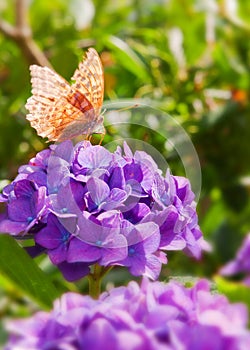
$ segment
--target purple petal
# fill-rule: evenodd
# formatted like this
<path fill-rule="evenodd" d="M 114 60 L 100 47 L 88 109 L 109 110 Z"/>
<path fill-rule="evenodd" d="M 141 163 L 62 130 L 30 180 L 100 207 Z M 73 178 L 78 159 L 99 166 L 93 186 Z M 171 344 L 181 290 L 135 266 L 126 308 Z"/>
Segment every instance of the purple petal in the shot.
<path fill-rule="evenodd" d="M 183 250 L 186 246 L 186 241 L 181 236 L 177 235 L 176 235 L 170 239 L 162 239 L 161 241 L 160 248 L 166 250 Z"/>
<path fill-rule="evenodd" d="M 127 199 L 127 192 L 118 188 L 113 188 L 110 193 L 110 196 L 106 199 L 106 203 L 102 203 L 104 204 L 100 205 L 100 209 L 105 210 L 107 211 L 112 210 L 121 206 L 123 202 Z"/>
<path fill-rule="evenodd" d="M 177 190 L 176 189 L 178 197 L 180 198 L 183 203 L 184 204 L 188 204 L 193 202 L 195 196 L 191 190 L 190 184 L 189 180 L 184 177 L 176 176 L 174 177 L 175 181 Z"/>
<path fill-rule="evenodd" d="M 113 229 L 115 229 L 117 234 L 121 232 L 120 231 L 122 216 L 120 212 L 116 210 L 109 210 L 109 211 L 99 214 L 97 218 L 99 220 L 95 221 L 102 225 L 101 226 L 106 228 L 109 227 Z"/>
<path fill-rule="evenodd" d="M 4 187 L 1 194 L 0 195 L 0 202 L 7 202 L 10 198 L 8 197 L 12 197 L 15 196 L 14 193 L 14 183 L 12 183 Z M 13 193 L 12 195 L 10 194 Z"/>
<path fill-rule="evenodd" d="M 30 181 L 34 182 L 35 183 L 39 186 L 47 186 L 47 174 L 45 172 L 41 171 L 38 171 L 34 172 L 28 175 L 27 179 Z"/>
<path fill-rule="evenodd" d="M 72 263 L 62 262 L 62 263 L 58 265 L 58 267 L 61 271 L 64 277 L 67 281 L 72 282 L 80 279 L 88 275 L 90 271 L 89 267 L 85 264 L 80 262 Z"/>
<path fill-rule="evenodd" d="M 72 188 L 70 184 L 69 184 L 65 186 L 62 186 L 59 190 L 57 194 L 51 195 L 49 196 L 50 202 L 50 210 L 57 216 L 62 220 L 63 218 L 68 219 L 66 218 L 72 219 L 72 224 L 73 226 L 77 218 L 82 216 L 82 213 L 76 201 L 73 193 L 74 187 Z M 70 232 L 74 233 L 75 231 L 75 227 L 70 228 Z M 80 190 L 79 193 L 81 192 Z M 67 223 L 66 221 L 65 224 Z"/>
<path fill-rule="evenodd" d="M 57 145 L 57 147 L 53 150 L 52 155 L 63 159 L 68 163 L 71 163 L 73 159 L 74 150 L 73 146 L 72 141 L 68 140 L 67 141 L 61 142 L 61 143 Z"/>
<path fill-rule="evenodd" d="M 147 245 L 143 248 L 145 249 L 149 249 L 148 253 L 149 252 L 154 252 L 158 249 L 160 241 L 160 235 L 158 225 L 152 222 L 147 222 L 149 223 L 143 223 L 135 225 L 131 225 L 129 229 L 127 227 L 126 231 L 122 231 L 125 235 L 128 241 L 129 246 L 134 245 L 140 243 Z M 145 242 L 148 241 L 148 243 Z"/>
<path fill-rule="evenodd" d="M 159 276 L 161 269 L 162 264 L 161 263 L 157 256 L 153 255 L 150 255 L 146 257 L 145 271 L 143 274 L 143 276 L 147 277 L 153 280 L 156 280 Z"/>
<path fill-rule="evenodd" d="M 196 240 L 192 232 L 187 226 L 184 231 L 184 232 L 183 236 L 186 241 L 186 246 L 184 249 L 184 251 L 187 255 L 195 257 L 196 259 L 200 259 L 201 257 L 201 247 L 198 240 Z"/>
<path fill-rule="evenodd" d="M 109 185 L 110 189 L 117 188 L 124 189 L 125 187 L 125 180 L 123 170 L 121 167 L 118 166 L 114 168 L 109 179 Z"/>
<path fill-rule="evenodd" d="M 138 203 L 130 210 L 125 212 L 124 214 L 124 218 L 133 224 L 139 223 L 140 221 L 150 213 L 150 209 L 146 204 L 142 203 Z"/>
<path fill-rule="evenodd" d="M 14 184 L 14 191 L 17 198 L 24 197 L 29 197 L 33 194 L 36 189 L 34 183 L 28 180 L 20 180 Z"/>
<path fill-rule="evenodd" d="M 93 177 L 88 180 L 87 184 L 86 184 L 89 195 L 93 202 L 94 203 L 98 206 L 109 196 L 110 191 L 108 185 L 103 181 L 97 178 Z"/>
<path fill-rule="evenodd" d="M 86 193 L 87 189 L 82 183 L 74 180 L 71 180 L 70 184 L 74 198 L 76 202 L 76 203 L 81 211 L 85 209 L 84 197 Z"/>
<path fill-rule="evenodd" d="M 16 235 L 26 230 L 27 224 L 23 222 L 17 222 L 6 219 L 1 219 L 0 217 L 0 232 L 3 233 L 8 233 L 12 235 Z"/>
<path fill-rule="evenodd" d="M 77 238 L 73 238 L 70 242 L 69 249 L 67 257 L 67 261 L 71 263 L 74 262 L 93 262 L 98 261 L 101 257 L 102 253 L 100 249 L 100 248 L 95 245 L 93 245 L 85 243 L 78 238 L 76 237 Z"/>
<path fill-rule="evenodd" d="M 91 173 L 93 169 L 103 168 L 107 168 L 110 164 L 112 160 L 112 154 L 104 148 L 100 146 L 93 146 L 87 148 L 83 151 L 78 154 L 77 158 L 77 162 L 79 165 L 84 171 L 84 173 Z"/>
<path fill-rule="evenodd" d="M 125 155 L 125 156 L 127 159 L 128 160 L 133 158 L 133 154 L 131 150 L 126 141 L 124 141 L 123 146 L 124 151 Z"/>
<path fill-rule="evenodd" d="M 103 350 L 104 348 L 104 344 L 110 344 L 109 347 L 112 343 L 112 349 L 118 349 L 118 340 L 116 334 L 116 329 L 107 321 L 109 320 L 101 319 L 96 319 L 88 328 L 84 333 L 84 334 L 81 338 L 82 342 L 81 349 L 88 349 Z"/>
<path fill-rule="evenodd" d="M 29 163 L 29 165 L 39 168 L 44 169 L 46 169 L 49 156 L 51 155 L 51 149 L 45 149 L 38 153 L 37 153 L 36 157 L 31 159 Z"/>
<path fill-rule="evenodd" d="M 35 244 L 37 245 L 25 247 L 25 249 L 29 255 L 33 258 L 35 258 L 46 251 L 46 249 L 45 248 L 40 246 L 41 245 Z"/>
<path fill-rule="evenodd" d="M 143 177 L 143 173 L 140 165 L 135 163 L 131 163 L 124 166 L 123 171 L 124 169 L 124 174 L 125 180 L 126 182 L 132 179 L 139 183 L 142 181 Z"/>
<path fill-rule="evenodd" d="M 35 210 L 34 203 L 30 197 L 23 197 L 25 198 L 20 198 L 16 200 L 13 200 L 8 206 L 8 215 L 10 220 L 15 221 L 26 223 L 26 227 L 28 225 L 30 221 L 34 220 L 34 219 L 36 215 Z"/>
<path fill-rule="evenodd" d="M 64 186 L 68 184 L 70 180 L 70 173 L 69 164 L 64 160 L 55 156 L 51 156 L 49 160 L 49 162 L 47 172 L 47 182 L 48 190 L 49 194 L 57 193 L 61 187 L 62 186 Z"/>
<path fill-rule="evenodd" d="M 57 217 L 52 214 L 48 214 L 47 226 L 38 232 L 35 237 L 35 241 L 42 246 L 49 249 L 54 249 L 61 245 L 62 245 L 66 244 L 70 236 L 70 235 L 63 225 L 58 221 Z"/>
<path fill-rule="evenodd" d="M 67 246 L 63 245 L 61 245 L 57 247 L 58 248 L 48 250 L 48 252 L 47 253 L 51 261 L 54 265 L 57 265 L 65 261 L 66 261 L 67 257 L 67 253 L 68 249 Z"/>
<path fill-rule="evenodd" d="M 127 242 L 125 238 L 121 235 L 114 235 L 116 236 L 110 238 L 109 240 L 107 239 L 105 243 L 102 247 L 103 247 L 103 252 L 102 257 L 99 262 L 100 265 L 107 266 L 113 263 L 118 263 L 122 260 L 127 256 Z"/>

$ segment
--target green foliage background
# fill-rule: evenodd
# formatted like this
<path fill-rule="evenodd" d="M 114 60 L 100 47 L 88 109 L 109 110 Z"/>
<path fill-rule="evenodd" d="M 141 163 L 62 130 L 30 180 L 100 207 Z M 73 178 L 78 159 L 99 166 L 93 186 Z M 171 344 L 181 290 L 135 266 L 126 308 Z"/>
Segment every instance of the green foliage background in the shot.
<path fill-rule="evenodd" d="M 179 253 L 169 254 L 169 264 L 163 269 L 162 276 L 177 275 L 213 276 L 221 265 L 232 257 L 250 226 L 250 205 L 249 200 L 250 174 L 250 105 L 249 101 L 250 73 L 250 2 L 242 0 L 223 1 L 187 0 L 124 0 L 120 1 L 108 0 L 45 0 L 30 2 L 29 19 L 34 39 L 58 73 L 69 79 L 87 47 L 92 46 L 100 53 L 105 71 L 105 100 L 113 100 L 124 98 L 147 98 L 147 103 L 156 102 L 161 109 L 174 117 L 185 129 L 190 136 L 199 156 L 202 172 L 202 191 L 198 206 L 200 222 L 204 235 L 213 245 L 213 253 L 205 255 L 202 261 L 198 264 Z M 47 146 L 25 119 L 25 102 L 30 95 L 29 66 L 32 62 L 27 61 L 23 52 L 14 41 L 0 33 L 0 176 L 2 187 L 6 184 L 5 180 L 14 178 L 20 165 L 27 162 L 34 154 Z M 6 271 L 3 267 L 2 292 L 6 301 L 0 312 L 11 315 L 27 315 L 25 291 L 17 289 L 15 282 L 8 283 Z M 176 155 L 168 152 L 162 139 L 156 134 L 148 134 L 148 130 L 131 130 L 131 138 L 145 139 L 165 156 L 173 172 L 179 176 L 181 168 Z M 57 273 L 43 258 L 37 262 L 55 282 L 60 293 L 68 288 L 84 290 L 85 281 L 77 285 L 65 284 Z M 0 16 L 10 23 L 14 23 L 15 13 L 15 1 L 2 1 Z M 118 277 L 114 273 L 109 276 L 114 283 L 121 283 L 129 277 L 123 272 Z M 108 132 L 103 143 L 112 140 L 112 135 Z M 221 290 L 226 293 L 227 289 L 220 280 Z M 170 45 L 174 40 L 176 51 Z M 32 310 L 37 306 L 28 307 Z"/>

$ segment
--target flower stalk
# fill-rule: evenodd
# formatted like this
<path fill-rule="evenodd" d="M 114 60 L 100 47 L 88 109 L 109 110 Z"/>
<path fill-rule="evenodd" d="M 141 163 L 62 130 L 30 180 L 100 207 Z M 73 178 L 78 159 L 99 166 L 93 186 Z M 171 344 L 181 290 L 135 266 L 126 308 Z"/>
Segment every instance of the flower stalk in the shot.
<path fill-rule="evenodd" d="M 103 277 L 112 269 L 112 266 L 108 267 L 103 267 L 97 264 L 95 264 L 93 268 L 93 272 L 88 275 L 89 289 L 89 295 L 94 299 L 98 299 L 101 293 L 101 285 Z"/>

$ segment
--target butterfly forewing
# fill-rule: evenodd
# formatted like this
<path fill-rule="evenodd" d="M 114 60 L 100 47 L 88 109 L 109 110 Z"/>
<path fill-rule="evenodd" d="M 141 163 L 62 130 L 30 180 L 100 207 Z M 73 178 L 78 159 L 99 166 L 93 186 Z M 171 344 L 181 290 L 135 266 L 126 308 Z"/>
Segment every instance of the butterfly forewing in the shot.
<path fill-rule="evenodd" d="M 88 52 L 86 60 L 80 63 L 78 68 L 75 72 L 72 78 L 75 82 L 72 86 L 72 88 L 80 92 L 88 98 L 92 105 L 95 110 L 100 109 L 102 105 L 104 89 L 104 82 L 102 65 L 100 59 L 95 50 L 91 48 Z"/>
<path fill-rule="evenodd" d="M 29 111 L 27 118 L 40 136 L 46 137 L 51 141 L 61 141 L 72 138 L 81 134 L 91 134 L 95 132 L 104 133 L 103 122 L 103 118 L 100 114 L 103 98 L 104 83 L 102 65 L 99 57 L 97 53 L 94 49 L 89 49 L 85 59 L 79 65 L 72 78 L 75 82 L 71 85 L 55 72 L 46 67 L 41 67 L 34 65 L 30 67 L 32 79 L 31 78 L 32 88 L 32 95 L 27 102 L 26 107 Z"/>

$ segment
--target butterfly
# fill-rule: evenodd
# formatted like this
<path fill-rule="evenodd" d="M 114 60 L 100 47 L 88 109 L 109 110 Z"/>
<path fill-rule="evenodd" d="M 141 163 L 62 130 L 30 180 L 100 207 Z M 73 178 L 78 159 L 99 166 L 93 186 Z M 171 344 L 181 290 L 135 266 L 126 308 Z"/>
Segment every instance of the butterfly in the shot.
<path fill-rule="evenodd" d="M 36 129 L 38 135 L 48 138 L 48 141 L 57 141 L 59 142 L 71 139 L 82 134 L 87 136 L 94 133 L 99 133 L 104 134 L 105 130 L 103 126 L 103 117 L 101 113 L 104 91 L 104 80 L 102 64 L 98 54 L 95 49 L 89 47 L 86 56 L 75 71 L 72 78 L 73 82 L 71 86 L 64 78 L 48 67 L 42 67 L 35 65 L 30 65 L 32 90 L 32 95 L 27 101 L 25 106 L 29 113 L 25 118 L 30 121 L 31 126 Z"/>

